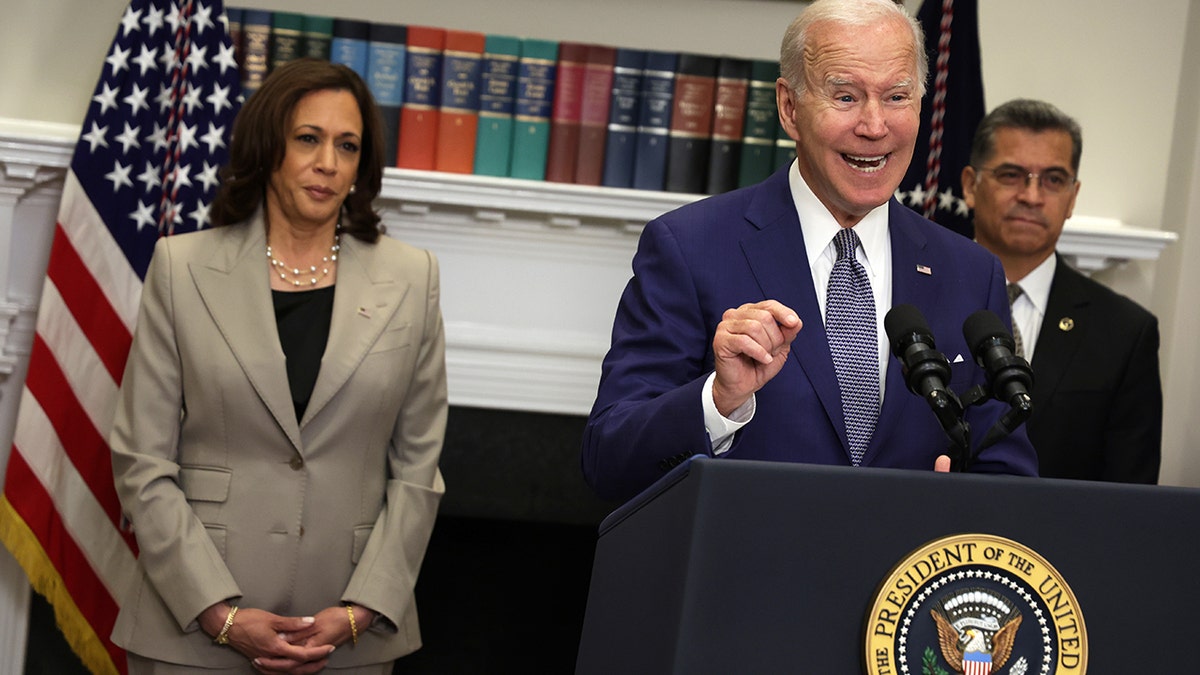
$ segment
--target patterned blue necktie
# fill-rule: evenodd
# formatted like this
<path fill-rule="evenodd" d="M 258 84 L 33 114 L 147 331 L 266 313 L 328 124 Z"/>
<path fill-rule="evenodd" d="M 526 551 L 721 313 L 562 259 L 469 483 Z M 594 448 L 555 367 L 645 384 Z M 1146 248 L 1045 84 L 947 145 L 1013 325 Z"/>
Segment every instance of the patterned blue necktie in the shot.
<path fill-rule="evenodd" d="M 833 239 L 838 254 L 828 283 L 825 324 L 832 356 L 840 387 L 843 412 L 853 465 L 860 465 L 874 429 L 879 409 L 878 339 L 873 293 L 864 267 L 856 260 L 855 253 L 859 243 L 858 235 L 850 228 L 842 228 Z"/>

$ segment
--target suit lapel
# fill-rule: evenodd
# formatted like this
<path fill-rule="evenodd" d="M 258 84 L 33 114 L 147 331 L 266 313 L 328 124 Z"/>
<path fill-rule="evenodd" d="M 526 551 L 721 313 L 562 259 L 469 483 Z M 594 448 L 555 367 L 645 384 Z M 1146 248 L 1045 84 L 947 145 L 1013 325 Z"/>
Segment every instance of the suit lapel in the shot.
<path fill-rule="evenodd" d="M 250 222 L 221 229 L 223 236 L 208 260 L 188 264 L 191 276 L 206 308 L 248 380 L 297 450 L 302 448 L 286 371 L 286 361 L 280 345 L 269 284 L 268 271 L 263 254 L 266 245 L 264 226 L 260 210 Z"/>
<path fill-rule="evenodd" d="M 1069 268 L 1066 262 L 1059 257 L 1053 278 L 1046 311 L 1040 330 L 1032 365 L 1035 386 L 1034 400 L 1049 400 L 1054 394 L 1088 327 L 1089 299 L 1079 279 L 1081 274 Z M 1071 330 L 1062 330 L 1059 323 L 1070 318 L 1073 326 Z"/>
<path fill-rule="evenodd" d="M 844 424 L 839 387 L 807 257 L 805 243 L 784 169 L 776 173 L 758 192 L 746 212 L 746 218 L 757 229 L 741 240 L 741 246 L 764 297 L 775 299 L 796 311 L 803 322 L 803 326 L 792 345 L 790 356 L 800 365 L 815 391 L 849 458 L 849 445 Z"/>
<path fill-rule="evenodd" d="M 909 304 L 919 307 L 934 307 L 938 301 L 939 287 L 934 276 L 937 272 L 935 256 L 930 252 L 928 239 L 912 222 L 919 216 L 893 199 L 889 202 L 888 226 L 892 257 L 892 305 Z M 887 439 L 888 431 L 905 427 L 900 418 L 910 395 L 899 360 L 893 355 L 889 359 L 885 381 L 884 400 L 872 439 L 862 460 L 868 465 Z M 877 313 L 877 320 L 884 321 L 887 312 Z"/>
<path fill-rule="evenodd" d="M 380 336 L 401 304 L 409 286 L 396 278 L 395 274 L 384 265 L 378 253 L 379 245 L 368 244 L 344 235 L 338 263 L 337 279 L 329 337 L 311 398 L 300 426 L 304 428 L 329 402 L 348 380 Z"/>

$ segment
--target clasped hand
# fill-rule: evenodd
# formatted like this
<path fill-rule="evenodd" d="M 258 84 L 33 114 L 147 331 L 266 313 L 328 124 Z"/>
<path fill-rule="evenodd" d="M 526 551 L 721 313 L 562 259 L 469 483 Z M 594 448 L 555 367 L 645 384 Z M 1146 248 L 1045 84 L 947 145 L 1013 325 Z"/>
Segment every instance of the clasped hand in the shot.
<path fill-rule="evenodd" d="M 715 378 L 713 386 L 713 397 L 718 411 L 726 416 L 743 404 L 769 381 L 778 374 L 787 360 L 792 342 L 802 327 L 802 322 L 794 311 L 775 300 L 766 300 L 747 304 L 725 311 L 714 335 L 713 343 Z"/>
<path fill-rule="evenodd" d="M 264 673 L 286 673 L 298 675 L 308 675 L 319 672 L 327 665 L 329 656 L 337 646 L 352 640 L 351 629 L 345 605 L 325 608 L 312 617 L 288 617 L 253 608 L 240 608 L 234 623 L 228 633 L 229 645 L 248 658 L 257 672 Z M 229 604 L 219 603 L 209 608 L 201 618 L 203 628 L 211 634 L 218 632 L 228 612 Z M 361 625 L 366 626 L 371 622 L 365 619 Z"/>

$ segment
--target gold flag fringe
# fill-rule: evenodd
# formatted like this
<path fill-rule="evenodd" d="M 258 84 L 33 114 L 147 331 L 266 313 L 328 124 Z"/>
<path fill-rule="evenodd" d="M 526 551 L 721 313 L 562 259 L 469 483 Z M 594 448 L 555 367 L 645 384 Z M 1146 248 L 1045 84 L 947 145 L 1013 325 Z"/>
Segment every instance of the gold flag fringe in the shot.
<path fill-rule="evenodd" d="M 24 570 L 33 589 L 45 597 L 53 607 L 59 629 L 72 649 L 91 672 L 98 675 L 119 675 L 119 672 L 103 642 L 78 608 L 66 587 L 58 571 L 51 562 L 40 542 L 23 519 L 4 495 L 0 495 L 0 539 Z"/>

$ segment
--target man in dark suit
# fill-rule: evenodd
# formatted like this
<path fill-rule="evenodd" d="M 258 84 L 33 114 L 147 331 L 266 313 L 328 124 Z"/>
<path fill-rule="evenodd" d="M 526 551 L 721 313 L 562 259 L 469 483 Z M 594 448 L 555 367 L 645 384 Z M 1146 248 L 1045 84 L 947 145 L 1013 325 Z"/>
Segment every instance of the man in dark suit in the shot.
<path fill-rule="evenodd" d="M 1008 317 L 1002 268 L 994 257 L 975 244 L 914 214 L 892 198 L 912 156 L 927 68 L 920 26 L 891 0 L 817 0 L 794 21 L 784 36 L 776 97 L 782 125 L 797 144 L 797 160 L 758 185 L 685 206 L 646 225 L 633 264 L 634 274 L 621 299 L 596 401 L 585 431 L 582 462 L 585 479 L 602 497 L 625 499 L 647 486 L 690 455 L 919 469 L 947 468 L 947 435 L 924 400 L 907 392 L 900 363 L 891 358 L 882 318 L 893 305 L 912 304 L 927 316 L 938 346 L 951 360 L 950 390 L 961 391 L 984 380 L 960 334 L 965 317 L 983 307 Z M 982 471 L 1035 475 L 1037 459 L 1022 430 L 981 452 L 971 468 Z M 994 400 L 964 415 L 976 430 L 990 429 L 1005 407 Z"/>
<path fill-rule="evenodd" d="M 1156 483 L 1160 461 L 1162 398 L 1158 359 L 1159 336 L 1157 318 L 1136 303 L 1072 269 L 1054 250 L 1066 219 L 1070 217 L 1080 185 L 1077 178 L 1081 154 L 1081 131 L 1077 122 L 1046 102 L 1018 99 L 999 106 L 982 120 L 973 141 L 971 161 L 961 177 L 966 201 L 974 210 L 976 240 L 1001 259 L 1011 290 L 1014 334 L 1034 369 L 1033 412 L 1025 427 L 1039 455 L 1041 476 L 1146 483 Z"/>

